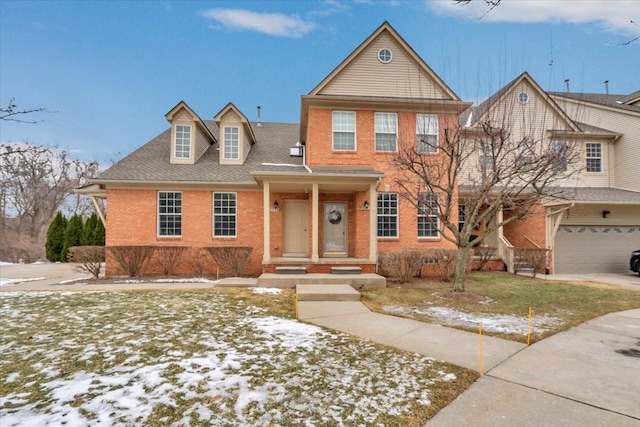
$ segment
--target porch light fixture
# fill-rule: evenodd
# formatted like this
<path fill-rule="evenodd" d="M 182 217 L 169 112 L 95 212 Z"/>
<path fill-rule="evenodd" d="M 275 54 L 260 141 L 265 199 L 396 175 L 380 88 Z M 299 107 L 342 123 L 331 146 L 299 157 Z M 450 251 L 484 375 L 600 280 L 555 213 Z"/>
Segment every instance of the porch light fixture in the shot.
<path fill-rule="evenodd" d="M 602 212 L 602 216 L 603 218 L 607 218 L 608 216 L 611 212 L 607 210 L 603 210 Z"/>
<path fill-rule="evenodd" d="M 365 200 L 363 204 L 363 210 L 368 210 L 369 208 L 369 201 L 367 200 Z"/>
<path fill-rule="evenodd" d="M 272 212 L 278 212 L 279 210 L 279 205 L 278 201 L 274 201 L 272 209 Z"/>

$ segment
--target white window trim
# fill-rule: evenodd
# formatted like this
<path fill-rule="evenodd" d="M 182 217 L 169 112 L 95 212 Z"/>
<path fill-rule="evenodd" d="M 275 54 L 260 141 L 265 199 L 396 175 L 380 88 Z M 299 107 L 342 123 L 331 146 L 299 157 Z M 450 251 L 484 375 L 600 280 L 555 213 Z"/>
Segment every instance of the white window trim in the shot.
<path fill-rule="evenodd" d="M 353 152 L 357 151 L 357 115 L 355 111 L 332 110 L 332 151 L 337 152 Z M 352 113 L 354 120 L 354 128 L 353 132 L 354 136 L 354 149 L 335 149 L 335 140 L 334 138 L 335 132 L 343 132 L 334 130 L 334 125 L 333 114 L 335 113 Z"/>
<path fill-rule="evenodd" d="M 237 192 L 223 191 L 212 192 L 212 228 L 211 232 L 213 238 L 218 239 L 228 239 L 237 238 L 238 232 L 238 197 Z M 221 216 L 235 216 L 235 227 L 233 235 L 216 235 L 215 232 L 216 215 L 215 210 L 215 194 L 235 194 L 235 214 L 231 215 L 224 214 L 218 214 Z"/>
<path fill-rule="evenodd" d="M 157 190 L 157 206 L 156 211 L 157 223 L 156 232 L 158 238 L 182 238 L 182 230 L 183 226 L 182 219 L 182 212 L 184 207 L 183 204 L 184 199 L 182 196 L 183 195 L 182 191 L 162 190 Z M 177 215 L 175 214 L 160 214 L 160 193 L 178 193 L 181 195 L 180 201 L 181 199 L 181 206 L 180 204 L 181 211 L 179 215 L 181 220 L 180 223 L 180 235 L 164 235 L 160 233 L 160 223 L 161 223 L 160 219 L 161 215 Z"/>
<path fill-rule="evenodd" d="M 568 142 L 565 140 L 552 140 L 550 143 L 550 150 L 554 153 L 560 150 L 564 150 L 564 151 L 568 150 Z M 568 161 L 566 157 L 561 160 L 565 163 L 554 166 L 556 172 L 568 172 Z"/>
<path fill-rule="evenodd" d="M 223 126 L 223 135 L 222 158 L 225 160 L 239 160 L 241 156 L 240 137 L 240 130 L 239 126 Z M 226 129 L 237 129 L 237 145 L 238 151 L 237 157 L 227 157 L 226 154 L 227 142 L 226 133 Z"/>
<path fill-rule="evenodd" d="M 418 153 L 423 154 L 437 154 L 439 150 L 439 118 L 437 114 L 428 114 L 420 113 L 416 115 L 416 149 Z M 417 135 L 435 135 L 436 141 L 436 145 L 434 151 L 420 151 L 417 139 Z M 428 133 L 429 129 L 420 129 L 420 126 L 430 123 L 429 118 L 435 117 L 435 133 Z"/>
<path fill-rule="evenodd" d="M 397 113 L 385 112 L 376 112 L 374 115 L 374 150 L 377 152 L 398 152 L 398 118 Z M 394 127 L 394 133 L 386 132 L 378 132 L 377 123 L 378 117 L 382 117 L 383 115 L 393 117 L 395 118 Z M 384 150 L 378 149 L 377 144 L 377 134 L 386 135 L 394 135 L 394 148 L 391 150 Z"/>
<path fill-rule="evenodd" d="M 604 171 L 604 158 L 603 160 L 604 155 L 603 151 L 605 146 L 600 142 L 590 142 L 585 144 L 585 172 L 589 174 L 602 174 Z M 588 159 L 599 159 L 599 171 L 588 171 Z M 599 153 L 600 153 L 599 157 L 589 157 L 589 148 L 588 150 L 589 145 L 595 145 L 599 146 Z"/>
<path fill-rule="evenodd" d="M 382 216 L 389 217 L 395 216 L 396 220 L 396 235 L 392 236 L 382 236 L 378 235 L 377 218 L 379 215 L 377 211 L 378 207 L 377 203 L 379 203 L 376 196 L 376 237 L 379 239 L 398 239 L 400 236 L 400 199 L 397 193 L 378 193 L 378 195 L 396 195 L 396 215 L 384 215 Z"/>
<path fill-rule="evenodd" d="M 191 125 L 181 124 L 176 124 L 174 128 L 173 145 L 173 159 L 187 160 L 192 158 L 193 152 L 193 146 L 192 142 L 193 138 L 193 130 Z M 177 139 L 178 127 L 183 127 L 189 129 L 189 139 L 188 143 L 189 149 L 189 156 L 178 156 L 177 153 L 178 143 Z"/>

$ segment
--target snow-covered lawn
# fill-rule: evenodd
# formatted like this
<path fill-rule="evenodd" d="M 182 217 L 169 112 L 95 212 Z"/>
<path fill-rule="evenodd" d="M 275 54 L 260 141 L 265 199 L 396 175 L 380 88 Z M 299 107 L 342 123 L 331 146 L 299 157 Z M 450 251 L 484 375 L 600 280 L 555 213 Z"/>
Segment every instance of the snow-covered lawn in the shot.
<path fill-rule="evenodd" d="M 149 292 L 1 293 L 0 301 L 0 417 L 2 426 L 63 426 L 109 425 L 179 426 L 186 425 L 265 426 L 335 426 L 420 425 L 415 416 L 429 406 L 435 389 L 436 399 L 450 388 L 465 388 L 456 377 L 466 375 L 463 371 L 419 355 L 398 352 L 290 319 L 272 316 L 245 299 L 221 292 Z M 260 298 L 278 298 L 280 291 L 262 288 Z"/>
<path fill-rule="evenodd" d="M 499 332 L 507 334 L 526 335 L 528 332 L 528 317 L 502 314 L 490 314 L 472 313 L 445 307 L 430 307 L 424 308 L 412 307 L 410 308 L 398 306 L 384 306 L 383 310 L 389 313 L 394 314 L 411 317 L 414 315 L 421 315 L 430 317 L 437 323 L 450 326 L 463 326 L 471 328 L 478 328 L 480 321 L 482 324 L 482 330 L 490 332 Z M 531 321 L 531 331 L 534 333 L 542 333 L 547 331 L 552 327 L 562 324 L 563 319 L 556 318 L 545 314 L 546 315 L 533 315 Z"/>

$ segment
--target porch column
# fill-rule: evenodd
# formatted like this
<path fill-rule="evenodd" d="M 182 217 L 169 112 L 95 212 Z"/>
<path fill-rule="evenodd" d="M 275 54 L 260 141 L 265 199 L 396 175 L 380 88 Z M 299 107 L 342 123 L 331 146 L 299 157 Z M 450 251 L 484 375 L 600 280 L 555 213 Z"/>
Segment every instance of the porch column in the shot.
<path fill-rule="evenodd" d="M 371 184 L 369 192 L 369 222 L 370 220 L 369 229 L 369 261 L 375 262 L 377 258 L 378 249 L 377 232 L 377 195 L 376 184 Z"/>
<path fill-rule="evenodd" d="M 319 217 L 318 213 L 319 207 L 319 194 L 318 196 L 319 187 L 317 183 L 312 184 L 312 245 L 311 262 L 319 262 Z"/>
<path fill-rule="evenodd" d="M 263 264 L 270 264 L 270 186 L 269 182 L 264 181 L 263 184 L 263 251 Z"/>

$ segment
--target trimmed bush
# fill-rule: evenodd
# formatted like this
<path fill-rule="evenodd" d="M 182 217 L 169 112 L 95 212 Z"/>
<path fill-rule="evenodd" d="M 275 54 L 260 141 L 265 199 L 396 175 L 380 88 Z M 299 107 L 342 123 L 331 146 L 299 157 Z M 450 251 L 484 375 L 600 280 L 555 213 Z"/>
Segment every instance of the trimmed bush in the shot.
<path fill-rule="evenodd" d="M 422 251 L 415 249 L 406 249 L 399 251 L 386 251 L 381 253 L 379 258 L 381 273 L 386 276 L 390 277 L 403 283 L 409 282 L 419 274 L 422 264 Z"/>
<path fill-rule="evenodd" d="M 233 277 L 237 277 L 240 276 L 252 252 L 253 247 L 231 246 L 226 247 L 210 247 L 204 248 L 211 256 L 219 267 L 221 271 L 228 274 Z"/>
<path fill-rule="evenodd" d="M 207 266 L 212 263 L 212 259 L 208 251 L 202 248 L 191 248 L 191 257 L 189 257 L 189 261 L 191 269 L 195 275 L 202 278 L 207 270 Z"/>
<path fill-rule="evenodd" d="M 120 266 L 126 275 L 130 277 L 135 277 L 140 275 L 144 270 L 153 256 L 155 249 L 153 246 L 112 246 L 107 248 L 109 254 Z"/>
<path fill-rule="evenodd" d="M 162 274 L 166 276 L 172 276 L 177 268 L 185 252 L 189 248 L 182 246 L 163 246 L 155 248 L 155 262 Z"/>
<path fill-rule="evenodd" d="M 82 217 L 76 214 L 70 219 L 65 230 L 64 237 L 64 243 L 61 255 L 61 261 L 66 262 L 68 261 L 68 252 L 71 247 L 80 245 L 82 236 L 83 228 L 83 222 Z"/>
<path fill-rule="evenodd" d="M 102 264 L 105 260 L 105 246 L 75 246 L 70 248 L 69 249 L 68 258 L 70 262 L 75 264 L 71 267 L 76 271 L 81 272 L 87 272 L 93 275 L 96 280 L 99 276 Z"/>

